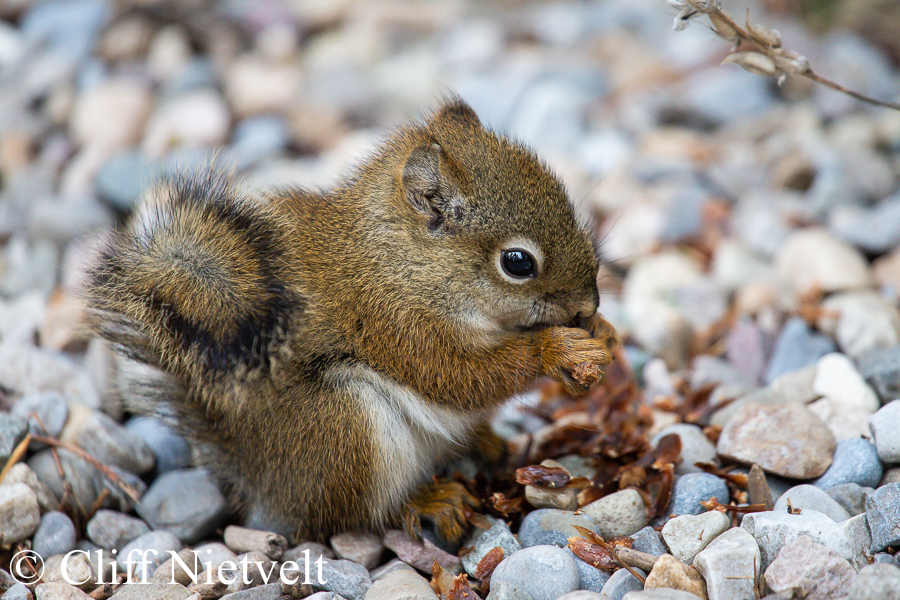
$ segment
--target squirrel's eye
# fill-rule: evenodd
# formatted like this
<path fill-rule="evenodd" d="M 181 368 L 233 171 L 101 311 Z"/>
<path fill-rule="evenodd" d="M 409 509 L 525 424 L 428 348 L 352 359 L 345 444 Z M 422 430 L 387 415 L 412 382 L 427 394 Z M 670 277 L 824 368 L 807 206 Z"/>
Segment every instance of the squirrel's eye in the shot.
<path fill-rule="evenodd" d="M 501 259 L 501 263 L 504 271 L 511 277 L 519 279 L 525 279 L 537 276 L 536 262 L 533 256 L 525 250 L 517 249 L 503 251 Z"/>

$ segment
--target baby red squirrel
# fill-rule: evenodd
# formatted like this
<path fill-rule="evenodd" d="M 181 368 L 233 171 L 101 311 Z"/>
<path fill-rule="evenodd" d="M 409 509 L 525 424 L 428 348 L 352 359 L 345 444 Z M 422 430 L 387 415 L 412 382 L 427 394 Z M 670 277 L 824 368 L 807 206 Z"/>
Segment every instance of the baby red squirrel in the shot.
<path fill-rule="evenodd" d="M 488 430 L 488 421 L 499 404 L 547 374 L 575 393 L 586 388 L 571 376 L 576 364 L 610 362 L 614 331 L 598 314 L 597 253 L 590 231 L 576 216 L 562 185 L 531 151 L 484 128 L 469 105 L 451 99 L 423 124 L 412 124 L 392 133 L 352 177 L 327 194 L 294 189 L 259 198 L 243 195 L 227 177 L 210 173 L 168 178 L 150 192 L 127 229 L 114 237 L 93 268 L 88 293 L 93 328 L 126 356 L 156 368 L 160 372 L 132 403 L 133 409 L 173 418 L 251 527 L 281 532 L 295 539 L 322 539 L 345 530 L 380 528 L 401 523 L 415 536 L 422 516 L 433 518 L 442 537 L 456 540 L 464 533 L 466 504 L 474 501 L 460 484 L 428 482 L 437 465 Z"/>

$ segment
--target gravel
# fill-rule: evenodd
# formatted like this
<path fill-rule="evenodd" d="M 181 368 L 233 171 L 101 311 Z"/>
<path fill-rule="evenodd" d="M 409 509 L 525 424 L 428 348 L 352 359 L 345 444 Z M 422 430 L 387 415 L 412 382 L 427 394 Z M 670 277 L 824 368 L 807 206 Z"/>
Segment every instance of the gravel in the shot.
<path fill-rule="evenodd" d="M 170 552 L 177 552 L 182 549 L 182 544 L 177 537 L 168 531 L 161 530 L 146 533 L 133 540 L 120 549 L 115 558 L 120 568 L 127 571 L 134 567 L 136 580 L 146 581 L 157 567 L 170 558 Z"/>
<path fill-rule="evenodd" d="M 364 532 L 348 532 L 331 537 L 330 543 L 338 558 L 348 560 L 359 564 L 370 570 L 381 564 L 381 556 L 384 552 L 385 548 L 378 536 Z"/>
<path fill-rule="evenodd" d="M 835 437 L 824 422 L 803 405 L 793 403 L 778 406 L 746 405 L 737 411 L 726 424 L 719 438 L 717 448 L 720 455 L 742 462 L 759 464 L 766 472 L 790 478 L 807 479 L 823 475 L 832 462 L 836 444 Z M 783 436 L 781 427 L 795 433 L 790 436 Z"/>
<path fill-rule="evenodd" d="M 157 478 L 144 495 L 137 507 L 137 512 L 152 529 L 168 529 L 185 543 L 192 543 L 201 540 L 223 522 L 228 513 L 228 509 L 225 499 L 207 471 L 201 468 L 170 471 Z"/>
<path fill-rule="evenodd" d="M 781 548 L 776 559 L 765 570 L 765 581 L 774 592 L 785 592 L 789 590 L 797 589 L 807 598 L 825 599 L 846 597 L 856 573 L 848 561 L 832 550 L 814 541 L 806 535 L 801 535 L 797 539 Z"/>
<path fill-rule="evenodd" d="M 580 526 L 595 531 L 599 531 L 599 524 L 592 518 L 586 515 L 579 515 L 574 512 L 554 509 L 540 509 L 531 512 L 523 519 L 518 532 L 518 539 L 524 548 L 540 545 L 555 545 L 564 548 L 568 543 L 568 538 L 576 535 L 577 531 L 573 526 Z"/>
<path fill-rule="evenodd" d="M 100 547 L 108 549 L 120 549 L 136 538 L 150 531 L 149 527 L 144 521 L 124 514 L 118 511 L 106 510 L 102 509 L 97 511 L 87 524 L 86 531 L 88 538 Z"/>
<path fill-rule="evenodd" d="M 0 413 L 0 459 L 5 464 L 9 459 L 13 452 L 28 432 L 28 422 L 24 418 L 14 415 L 6 413 Z"/>
<path fill-rule="evenodd" d="M 766 569 L 777 556 L 781 549 L 801 536 L 807 536 L 817 543 L 829 548 L 846 560 L 853 560 L 854 553 L 851 543 L 838 524 L 826 515 L 813 510 L 805 510 L 799 514 L 771 512 L 751 513 L 744 516 L 741 526 L 755 538 L 760 547 L 762 569 Z"/>
<path fill-rule="evenodd" d="M 859 366 L 860 372 L 877 393 L 882 403 L 889 402 L 900 397 L 900 346 L 896 345 L 890 348 L 871 350 L 859 358 Z"/>
<path fill-rule="evenodd" d="M 671 434 L 677 434 L 681 442 L 682 447 L 681 454 L 682 462 L 676 468 L 675 472 L 679 475 L 690 473 L 703 472 L 695 463 L 703 463 L 716 465 L 718 461 L 715 445 L 704 435 L 702 430 L 699 426 L 688 424 L 675 424 L 663 428 L 651 438 L 650 443 L 655 446 L 662 437 Z"/>
<path fill-rule="evenodd" d="M 873 564 L 862 568 L 850 586 L 847 596 L 848 600 L 876 600 L 884 598 L 888 598 L 900 588 L 900 569 L 887 564 Z"/>
<path fill-rule="evenodd" d="M 888 464 L 900 463 L 900 400 L 894 400 L 881 408 L 868 418 L 868 424 L 872 434 L 879 459 Z M 872 483 L 868 485 L 876 485 Z"/>
<path fill-rule="evenodd" d="M 618 569 L 610 578 L 604 586 L 601 593 L 614 600 L 622 600 L 628 592 L 643 591 L 643 583 L 629 571 L 624 569 Z M 647 574 L 639 569 L 634 570 L 645 578 Z"/>
<path fill-rule="evenodd" d="M 490 528 L 486 529 L 475 528 L 472 536 L 464 542 L 463 547 L 471 547 L 472 551 L 465 554 L 461 559 L 463 567 L 467 573 L 473 574 L 477 565 L 485 555 L 495 547 L 502 548 L 506 557 L 511 555 L 522 547 L 517 538 L 513 535 L 508 526 L 503 520 L 488 516 L 487 518 L 490 524 Z"/>
<path fill-rule="evenodd" d="M 565 593 L 577 590 L 580 582 L 580 576 L 574 559 L 563 550 L 555 546 L 545 545 L 535 545 L 521 550 L 504 559 L 495 569 L 491 578 L 491 593 L 487 598 L 506 597 L 513 592 L 537 600 L 554 600 Z"/>
<path fill-rule="evenodd" d="M 32 549 L 45 560 L 49 557 L 55 555 L 65 554 L 74 549 L 77 541 L 75 526 L 66 514 L 56 511 L 51 511 L 43 515 L 32 542 Z"/>
<path fill-rule="evenodd" d="M 774 512 L 787 512 L 788 501 L 793 508 L 805 509 L 811 509 L 827 515 L 836 522 L 840 522 L 850 517 L 849 512 L 827 493 L 818 487 L 807 484 L 802 484 L 788 489 L 777 499 L 773 508 Z"/>
<path fill-rule="evenodd" d="M 606 539 L 619 536 L 630 536 L 646 526 L 648 521 L 647 509 L 641 496 L 638 492 L 632 489 L 626 489 L 602 498 L 582 507 L 581 512 L 597 522 L 600 535 Z"/>
<path fill-rule="evenodd" d="M 890 483 L 879 488 L 866 497 L 866 517 L 872 536 L 872 553 L 881 552 L 891 546 L 897 546 L 900 542 L 900 483 Z"/>
<path fill-rule="evenodd" d="M 730 526 L 730 519 L 725 514 L 718 511 L 711 511 L 697 515 L 682 515 L 672 518 L 663 526 L 662 537 L 671 554 L 679 561 L 690 564 L 698 553 L 719 535 L 726 531 Z"/>
<path fill-rule="evenodd" d="M 761 561 L 760 550 L 754 538 L 742 528 L 732 528 L 718 536 L 695 556 L 693 564 L 705 578 L 709 600 L 730 600 L 736 598 L 754 598 L 756 590 L 756 579 L 761 571 Z"/>
<path fill-rule="evenodd" d="M 666 515 L 695 515 L 703 513 L 706 509 L 700 504 L 715 497 L 719 502 L 726 503 L 730 497 L 726 483 L 720 478 L 714 475 L 706 473 L 690 473 L 678 477 L 673 488 L 671 500 L 665 512 Z"/>
<path fill-rule="evenodd" d="M 13 543 L 21 541 L 29 537 L 38 529 L 41 518 L 37 499 L 33 491 L 25 483 L 14 483 L 10 484 L 0 485 L 0 530 L 6 543 Z"/>
<path fill-rule="evenodd" d="M 826 492 L 840 504 L 851 516 L 860 514 L 865 512 L 865 504 L 868 494 L 875 490 L 870 487 L 865 487 L 852 483 L 837 485 L 827 489 Z"/>
<path fill-rule="evenodd" d="M 833 456 L 832 463 L 824 474 L 812 483 L 818 487 L 826 489 L 845 484 L 851 483 L 866 487 L 877 486 L 883 474 L 883 468 L 875 445 L 863 438 L 848 438 L 838 442 Z"/>
<path fill-rule="evenodd" d="M 797 316 L 788 321 L 779 333 L 770 359 L 765 371 L 764 380 L 769 384 L 782 375 L 796 371 L 808 365 L 815 364 L 818 359 L 827 354 L 836 350 L 834 342 L 827 336 L 810 329 L 806 322 Z"/>

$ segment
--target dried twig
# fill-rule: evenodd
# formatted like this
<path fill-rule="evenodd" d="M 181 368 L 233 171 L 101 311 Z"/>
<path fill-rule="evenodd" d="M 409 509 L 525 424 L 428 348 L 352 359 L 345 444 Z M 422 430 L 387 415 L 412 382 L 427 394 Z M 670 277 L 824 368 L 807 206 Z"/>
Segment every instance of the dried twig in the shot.
<path fill-rule="evenodd" d="M 620 560 L 622 564 L 631 566 L 642 570 L 649 573 L 652 569 L 658 559 L 658 557 L 651 554 L 642 552 L 626 546 L 619 546 L 614 550 L 616 558 Z"/>
<path fill-rule="evenodd" d="M 5 465 L 0 473 L 0 484 L 4 480 L 9 471 L 21 458 L 26 452 L 32 438 L 31 434 L 29 432 L 16 447 L 11 454 Z"/>
<path fill-rule="evenodd" d="M 34 435 L 30 438 L 36 442 L 45 444 L 49 446 L 62 448 L 76 455 L 89 463 L 97 469 L 108 479 L 136 502 L 140 502 L 140 494 L 131 486 L 124 481 L 117 473 L 85 451 L 78 447 L 51 437 Z"/>
<path fill-rule="evenodd" d="M 762 512 L 769 510 L 764 503 L 747 505 L 723 504 L 719 503 L 715 497 L 708 499 L 710 500 L 700 502 L 701 505 L 708 510 L 717 510 L 721 512 L 745 513 Z"/>
<path fill-rule="evenodd" d="M 752 22 L 749 17 L 749 10 L 744 26 L 740 25 L 721 5 L 719 0 L 667 0 L 669 4 L 680 11 L 675 18 L 674 29 L 680 30 L 686 27 L 692 18 L 698 14 L 706 14 L 712 25 L 712 30 L 721 38 L 734 44 L 732 50 L 722 62 L 734 63 L 754 74 L 776 77 L 779 84 L 783 83 L 787 75 L 801 76 L 862 101 L 879 106 L 900 110 L 900 103 L 879 100 L 849 89 L 814 72 L 805 56 L 782 46 L 781 34 L 776 30 Z M 751 49 L 738 51 L 743 45 L 748 45 Z"/>

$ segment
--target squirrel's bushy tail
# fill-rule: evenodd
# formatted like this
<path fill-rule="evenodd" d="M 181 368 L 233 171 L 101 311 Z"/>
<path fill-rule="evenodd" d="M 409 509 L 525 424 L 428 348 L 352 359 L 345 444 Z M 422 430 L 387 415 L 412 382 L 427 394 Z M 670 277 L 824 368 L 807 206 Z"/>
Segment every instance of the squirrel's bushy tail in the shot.
<path fill-rule="evenodd" d="M 296 313 L 301 301 L 284 280 L 282 229 L 276 216 L 263 204 L 255 204 L 243 197 L 227 176 L 213 173 L 168 178 L 153 188 L 126 229 L 114 235 L 91 270 L 87 296 L 93 330 L 112 342 L 119 352 L 202 387 L 268 370 L 284 348 L 289 319 Z"/>

